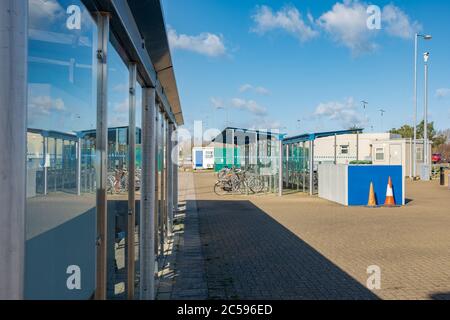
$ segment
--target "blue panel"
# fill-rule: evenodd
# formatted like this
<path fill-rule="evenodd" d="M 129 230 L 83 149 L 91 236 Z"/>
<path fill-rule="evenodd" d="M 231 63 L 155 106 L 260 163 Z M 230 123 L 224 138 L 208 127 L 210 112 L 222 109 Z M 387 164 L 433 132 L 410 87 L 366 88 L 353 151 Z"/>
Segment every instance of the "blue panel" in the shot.
<path fill-rule="evenodd" d="M 367 205 L 370 187 L 370 183 L 373 182 L 376 197 L 378 205 L 383 205 L 386 198 L 386 191 L 389 177 L 392 177 L 394 195 L 395 201 L 397 205 L 403 205 L 403 177 L 402 166 L 349 166 L 348 171 L 348 206 L 358 206 Z"/>
<path fill-rule="evenodd" d="M 195 164 L 197 168 L 199 167 L 203 167 L 203 151 L 196 151 L 196 157 Z"/>

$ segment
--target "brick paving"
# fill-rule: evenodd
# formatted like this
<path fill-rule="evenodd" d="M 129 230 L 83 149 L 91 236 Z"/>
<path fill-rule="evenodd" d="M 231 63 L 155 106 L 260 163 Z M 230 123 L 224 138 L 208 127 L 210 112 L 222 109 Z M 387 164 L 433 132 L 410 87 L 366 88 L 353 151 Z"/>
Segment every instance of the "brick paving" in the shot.
<path fill-rule="evenodd" d="M 171 238 L 172 240 L 165 253 L 165 260 L 159 275 L 157 291 L 157 300 L 203 300 L 208 298 L 208 293 L 206 281 L 205 266 L 199 231 L 199 222 L 197 205 L 192 172 L 180 175 L 180 212 L 175 215 L 174 224 L 174 234 Z"/>
<path fill-rule="evenodd" d="M 212 193 L 214 175 L 207 173 L 197 173 L 188 177 L 194 180 L 195 187 L 190 183 L 191 196 L 186 197 L 188 206 L 196 204 L 197 210 L 188 210 L 186 220 L 192 214 L 197 227 L 185 231 L 185 236 L 198 231 L 200 238 L 192 242 L 196 264 L 195 273 L 204 275 L 198 278 L 203 289 L 207 288 L 207 294 L 196 297 L 211 299 L 450 299 L 450 202 L 449 191 L 440 187 L 435 183 L 407 183 L 407 196 L 410 200 L 408 207 L 389 209 L 347 208 L 320 199 L 299 194 L 290 195 L 280 198 L 272 195 L 264 196 L 241 196 L 219 197 Z M 381 289 L 372 291 L 366 288 L 367 268 L 370 264 L 381 267 Z M 197 280 L 185 281 L 181 275 L 174 282 L 182 284 L 171 295 L 180 298 L 190 288 L 196 290 Z M 180 275 L 191 266 L 187 264 L 182 268 L 176 267 Z"/>

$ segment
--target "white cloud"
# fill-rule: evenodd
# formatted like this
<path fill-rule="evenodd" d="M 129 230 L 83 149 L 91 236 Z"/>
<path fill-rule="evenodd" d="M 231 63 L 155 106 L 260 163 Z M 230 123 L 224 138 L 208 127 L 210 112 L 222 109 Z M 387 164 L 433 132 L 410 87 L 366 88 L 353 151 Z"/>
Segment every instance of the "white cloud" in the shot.
<path fill-rule="evenodd" d="M 446 97 L 450 95 L 450 88 L 441 88 L 436 90 L 436 97 L 441 98 L 442 98 Z"/>
<path fill-rule="evenodd" d="M 239 88 L 239 92 L 242 93 L 250 91 L 263 95 L 267 95 L 270 94 L 270 91 L 266 88 L 260 86 L 256 86 L 256 87 L 250 84 L 244 84 Z"/>
<path fill-rule="evenodd" d="M 368 16 L 367 12 L 368 4 L 355 0 L 344 0 L 333 5 L 331 10 L 321 15 L 317 22 L 318 26 L 330 34 L 333 39 L 338 43 L 350 49 L 353 54 L 357 55 L 362 53 L 374 51 L 379 46 L 373 39 L 380 32 L 377 30 L 368 30 L 367 23 Z M 416 21 L 411 21 L 408 15 L 399 8 L 391 4 L 386 6 L 382 9 L 381 22 L 381 31 L 385 31 L 388 35 L 405 39 L 410 38 L 421 29 L 421 25 Z"/>
<path fill-rule="evenodd" d="M 367 6 L 357 1 L 346 0 L 342 3 L 338 3 L 334 4 L 331 10 L 321 15 L 317 22 L 318 25 L 331 35 L 332 38 L 337 42 L 347 47 L 355 54 L 373 51 L 377 46 L 372 40 L 375 31 L 367 29 Z"/>
<path fill-rule="evenodd" d="M 243 85 L 239 88 L 239 92 L 242 93 L 246 92 L 254 88 L 253 87 L 253 86 L 249 84 L 245 84 Z"/>
<path fill-rule="evenodd" d="M 367 122 L 358 112 L 353 98 L 350 98 L 343 102 L 332 101 L 334 102 L 321 103 L 317 106 L 314 113 L 314 117 L 328 120 L 329 121 L 336 121 L 340 123 L 343 128 L 349 128 L 353 126 L 361 126 Z"/>
<path fill-rule="evenodd" d="M 226 49 L 222 35 L 218 35 L 207 32 L 205 32 L 195 36 L 193 36 L 182 34 L 178 34 L 173 28 L 169 27 L 168 30 L 168 36 L 170 47 L 174 50 L 178 49 L 185 50 L 201 54 L 208 56 L 213 57 L 221 56 L 226 54 Z"/>
<path fill-rule="evenodd" d="M 261 106 L 256 102 L 252 100 L 246 100 L 238 98 L 233 98 L 231 101 L 232 106 L 238 109 L 245 110 L 255 115 L 262 116 L 266 115 L 267 114 L 267 110 L 266 108 Z"/>
<path fill-rule="evenodd" d="M 127 98 L 120 102 L 116 102 L 113 109 L 115 113 L 126 114 L 130 113 L 129 112 L 129 99 Z"/>
<path fill-rule="evenodd" d="M 210 101 L 212 105 L 215 109 L 223 109 L 224 107 L 224 103 L 222 99 L 220 98 L 212 97 L 211 96 Z"/>
<path fill-rule="evenodd" d="M 66 110 L 64 101 L 60 98 L 54 99 L 46 95 L 41 96 L 33 96 L 30 98 L 29 105 L 30 111 L 37 115 L 50 115 L 52 111 L 55 112 L 60 112 Z"/>
<path fill-rule="evenodd" d="M 301 14 L 298 9 L 292 6 L 287 6 L 275 12 L 269 7 L 264 5 L 256 7 L 256 13 L 251 17 L 255 23 L 255 26 L 250 30 L 259 34 L 263 34 L 275 30 L 282 30 L 287 32 L 294 36 L 302 42 L 307 41 L 317 36 L 318 32 L 315 30 L 304 21 Z"/>
<path fill-rule="evenodd" d="M 129 90 L 129 85 L 126 83 L 120 83 L 122 84 L 118 84 L 113 87 L 113 91 L 116 92 L 125 93 L 123 92 L 128 92 Z"/>
<path fill-rule="evenodd" d="M 408 15 L 399 8 L 394 5 L 390 4 L 383 8 L 382 15 L 382 22 L 388 34 L 405 39 L 409 39 L 413 37 L 415 33 L 420 31 L 422 28 L 420 24 L 416 21 L 411 21 Z"/>
<path fill-rule="evenodd" d="M 30 27 L 41 27 L 43 23 L 53 23 L 57 19 L 64 16 L 65 12 L 59 3 L 55 0 L 29 0 L 29 19 Z"/>

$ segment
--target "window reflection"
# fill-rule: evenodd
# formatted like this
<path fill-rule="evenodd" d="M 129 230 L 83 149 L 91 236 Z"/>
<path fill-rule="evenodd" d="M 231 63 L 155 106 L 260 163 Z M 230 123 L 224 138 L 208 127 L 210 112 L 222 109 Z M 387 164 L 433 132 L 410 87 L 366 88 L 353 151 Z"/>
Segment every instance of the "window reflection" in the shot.
<path fill-rule="evenodd" d="M 97 39 L 97 28 L 95 22 L 80 0 L 29 0 L 29 32 L 28 95 L 27 170 L 27 225 L 25 297 L 31 299 L 87 299 L 91 297 L 95 284 L 95 208 L 96 204 L 95 189 L 95 141 L 82 133 L 87 130 L 95 130 L 97 113 L 96 106 L 96 79 L 95 75 Z M 82 290 L 67 290 L 66 281 L 67 266 L 76 264 L 83 271 Z"/>

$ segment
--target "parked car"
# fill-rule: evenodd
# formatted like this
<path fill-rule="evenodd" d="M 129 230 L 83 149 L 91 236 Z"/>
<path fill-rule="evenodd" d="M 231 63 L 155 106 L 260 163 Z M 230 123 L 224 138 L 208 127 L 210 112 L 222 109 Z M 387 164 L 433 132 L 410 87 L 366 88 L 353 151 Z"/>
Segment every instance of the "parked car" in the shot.
<path fill-rule="evenodd" d="M 434 164 L 439 163 L 442 161 L 442 155 L 438 153 L 436 153 L 432 155 L 432 161 Z"/>

